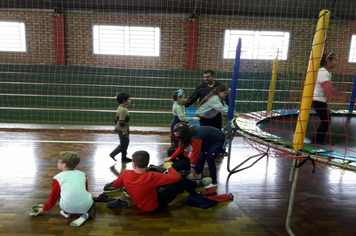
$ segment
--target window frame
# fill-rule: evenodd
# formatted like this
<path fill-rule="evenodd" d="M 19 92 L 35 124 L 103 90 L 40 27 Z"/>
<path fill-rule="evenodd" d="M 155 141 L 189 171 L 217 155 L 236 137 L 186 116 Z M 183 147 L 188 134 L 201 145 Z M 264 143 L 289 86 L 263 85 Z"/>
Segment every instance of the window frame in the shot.
<path fill-rule="evenodd" d="M 279 54 L 282 55 L 277 58 L 281 61 L 288 61 L 290 52 L 291 35 L 291 31 L 286 31 L 266 30 L 255 30 L 237 29 L 225 28 L 223 34 L 223 42 L 222 59 L 225 60 L 233 60 L 236 58 L 225 58 L 226 46 L 225 41 L 226 43 L 227 31 L 246 31 L 246 32 L 250 31 L 254 36 L 254 38 L 256 37 L 256 33 L 258 33 L 258 40 L 261 35 L 261 31 L 263 33 L 271 32 L 276 33 L 284 33 L 283 37 L 286 37 L 285 34 L 288 33 L 287 52 L 284 54 Z M 255 55 L 259 55 L 255 52 L 258 51 L 258 48 L 253 48 L 252 54 L 252 58 L 247 58 L 241 57 L 241 60 L 273 60 L 277 57 L 271 58 L 259 58 L 253 56 Z M 244 45 L 242 41 L 242 51 Z M 283 49 L 283 44 L 282 47 L 278 47 Z M 284 56 L 286 57 L 284 59 L 283 55 Z"/>
<path fill-rule="evenodd" d="M 22 21 L 4 20 L 0 20 L 0 24 L 1 22 L 12 23 L 18 23 L 22 25 L 23 31 L 23 33 L 21 29 L 19 34 L 21 43 L 22 44 L 23 42 L 24 46 L 23 48 L 22 46 L 20 50 L 13 51 L 15 50 L 1 50 L 1 47 L 0 49 L 0 53 L 28 53 L 28 49 L 27 34 L 27 26 L 26 21 Z M 21 28 L 21 26 L 19 27 Z"/>
<path fill-rule="evenodd" d="M 91 26 L 92 32 L 92 38 L 91 36 L 92 42 L 92 54 L 96 56 L 106 56 L 127 57 L 133 57 L 152 58 L 161 58 L 162 37 L 162 30 L 160 26 L 155 26 L 147 25 L 143 26 L 137 25 L 120 25 L 114 24 L 96 23 L 92 23 L 92 28 Z M 152 32 L 155 32 L 154 36 L 155 40 L 155 44 L 157 43 L 158 45 L 153 48 L 155 52 L 155 54 L 159 54 L 157 55 L 146 55 L 124 54 L 104 53 L 95 53 L 95 42 L 94 27 L 97 26 L 106 26 L 121 27 L 125 28 L 122 30 L 127 31 L 131 27 L 146 28 L 144 27 L 150 28 L 154 28 Z M 124 38 L 126 38 L 130 36 L 128 35 L 123 34 Z M 129 27 L 126 30 L 125 27 Z M 156 41 L 158 38 L 158 43 Z M 160 30 L 157 32 L 155 31 Z"/>
<path fill-rule="evenodd" d="M 354 35 L 351 35 L 350 44 L 349 55 L 348 62 L 351 63 L 356 63 L 356 34 L 352 34 Z M 351 58 L 354 58 L 354 61 L 351 61 Z"/>

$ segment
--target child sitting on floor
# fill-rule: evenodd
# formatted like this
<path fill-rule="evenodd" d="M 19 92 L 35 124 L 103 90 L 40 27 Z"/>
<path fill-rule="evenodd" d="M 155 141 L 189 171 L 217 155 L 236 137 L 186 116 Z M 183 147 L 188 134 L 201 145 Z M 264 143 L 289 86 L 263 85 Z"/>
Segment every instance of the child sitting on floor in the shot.
<path fill-rule="evenodd" d="M 59 205 L 62 210 L 60 212 L 65 218 L 69 218 L 73 214 L 82 214 L 79 218 L 71 222 L 69 226 L 78 227 L 83 224 L 86 220 L 94 218 L 95 210 L 95 203 L 93 202 L 92 195 L 87 191 L 88 185 L 86 174 L 78 170 L 75 170 L 80 161 L 80 157 L 76 153 L 70 152 L 61 152 L 57 161 L 57 168 L 62 171 L 52 178 L 52 189 L 48 200 L 44 206 L 38 209 L 36 216 L 42 214 L 46 211 L 50 210 L 56 203 L 60 199 Z"/>
<path fill-rule="evenodd" d="M 194 188 L 209 185 L 212 179 L 208 177 L 197 181 L 192 181 L 179 176 L 178 172 L 173 168 L 170 162 L 164 163 L 164 168 L 168 170 L 168 174 L 164 174 L 157 172 L 148 172 L 147 167 L 149 163 L 149 153 L 145 151 L 136 151 L 132 157 L 132 162 L 133 170 L 126 170 L 112 183 L 113 187 L 118 188 L 124 187 L 131 198 L 138 208 L 144 211 L 153 212 L 158 212 L 163 210 L 168 204 L 174 200 L 177 195 L 186 191 L 193 195 L 197 194 Z M 121 200 L 117 198 L 117 201 L 110 202 L 106 205 L 110 208 L 125 206 Z M 156 189 L 160 186 L 165 186 L 161 191 Z"/>

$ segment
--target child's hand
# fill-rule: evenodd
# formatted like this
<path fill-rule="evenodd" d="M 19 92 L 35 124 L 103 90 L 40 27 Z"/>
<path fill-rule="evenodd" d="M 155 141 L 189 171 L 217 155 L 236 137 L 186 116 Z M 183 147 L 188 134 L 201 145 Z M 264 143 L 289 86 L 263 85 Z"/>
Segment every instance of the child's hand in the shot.
<path fill-rule="evenodd" d="M 43 214 L 44 212 L 43 208 L 39 208 L 37 212 L 34 216 L 37 216 Z"/>
<path fill-rule="evenodd" d="M 167 169 L 166 170 L 170 168 L 171 166 L 172 168 L 172 163 L 170 162 L 165 162 L 163 166 L 163 168 Z"/>
<path fill-rule="evenodd" d="M 202 118 L 198 117 L 195 117 L 191 120 L 196 121 L 198 121 Z"/>
<path fill-rule="evenodd" d="M 169 157 L 165 158 L 164 157 L 164 162 L 168 162 L 171 161 L 171 158 Z"/>
<path fill-rule="evenodd" d="M 191 167 L 190 169 L 193 176 L 196 176 L 194 177 L 198 176 L 196 173 L 195 168 Z"/>

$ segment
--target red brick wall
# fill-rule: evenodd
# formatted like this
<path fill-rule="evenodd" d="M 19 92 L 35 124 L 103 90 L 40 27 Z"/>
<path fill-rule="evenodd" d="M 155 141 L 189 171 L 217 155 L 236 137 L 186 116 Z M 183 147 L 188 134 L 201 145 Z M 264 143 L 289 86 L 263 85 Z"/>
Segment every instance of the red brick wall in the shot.
<path fill-rule="evenodd" d="M 28 52 L 26 53 L 12 53 L 0 52 L 0 63 L 23 64 L 50 65 L 54 65 L 55 63 L 54 42 L 53 13 L 49 12 L 9 11 L 0 11 L 0 21 L 24 21 L 26 25 L 27 46 Z"/>
<path fill-rule="evenodd" d="M 188 27 L 188 18 L 176 17 L 125 15 L 111 14 L 69 13 L 64 16 L 66 32 L 66 65 L 77 66 L 119 67 L 134 68 L 145 68 L 175 70 L 184 70 L 186 66 L 186 51 Z M 239 19 L 231 17 L 201 16 L 199 20 L 197 59 L 196 70 L 203 70 L 209 69 L 221 71 L 232 71 L 234 61 L 222 59 L 224 29 L 268 30 L 287 31 L 291 32 L 291 41 L 288 61 L 280 61 L 280 71 L 302 72 L 306 70 L 314 33 L 316 20 L 305 21 L 280 19 L 276 20 L 269 19 L 263 20 L 252 18 Z M 137 25 L 161 27 L 161 54 L 159 58 L 121 56 L 111 56 L 93 55 L 92 50 L 91 27 L 93 23 L 99 23 L 137 26 Z M 0 63 L 55 65 L 53 18 L 53 13 L 49 12 L 11 11 L 0 11 L 0 20 L 18 20 L 26 22 L 27 30 L 28 53 L 6 53 L 0 52 Z M 331 21 L 328 37 L 327 51 L 335 51 L 340 57 L 340 70 L 355 73 L 355 64 L 347 63 L 350 40 L 350 27 L 348 23 Z M 242 60 L 241 65 L 243 70 L 250 70 L 255 64 L 259 71 L 270 71 L 272 61 L 260 61 Z"/>

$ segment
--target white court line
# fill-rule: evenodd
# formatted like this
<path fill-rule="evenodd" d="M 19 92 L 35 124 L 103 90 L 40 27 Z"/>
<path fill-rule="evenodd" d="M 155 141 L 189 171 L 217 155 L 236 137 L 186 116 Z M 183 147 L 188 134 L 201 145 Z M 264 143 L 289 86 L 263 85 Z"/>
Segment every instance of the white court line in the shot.
<path fill-rule="evenodd" d="M 53 140 L 0 140 L 0 142 L 19 143 L 58 143 L 76 143 L 81 144 L 79 143 L 88 144 L 109 144 L 114 143 L 112 144 L 116 144 L 119 142 L 107 142 L 89 141 L 71 141 Z M 170 143 L 151 143 L 143 142 L 145 143 L 137 142 L 130 142 L 130 144 L 140 144 L 165 145 L 170 145 Z"/>
<path fill-rule="evenodd" d="M 80 143 L 87 144 L 116 144 L 119 142 L 107 142 L 89 141 L 72 141 L 54 140 L 0 140 L 0 142 L 17 143 L 75 143 L 82 144 Z M 143 142 L 130 142 L 130 144 L 142 144 L 161 145 L 169 145 L 172 143 L 161 143 L 147 142 L 141 143 Z M 237 145 L 233 145 L 233 146 L 240 147 L 245 147 L 245 145 L 241 144 Z"/>

